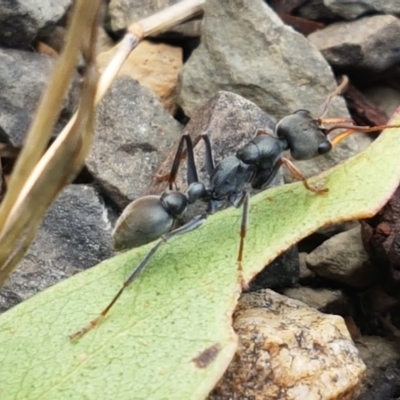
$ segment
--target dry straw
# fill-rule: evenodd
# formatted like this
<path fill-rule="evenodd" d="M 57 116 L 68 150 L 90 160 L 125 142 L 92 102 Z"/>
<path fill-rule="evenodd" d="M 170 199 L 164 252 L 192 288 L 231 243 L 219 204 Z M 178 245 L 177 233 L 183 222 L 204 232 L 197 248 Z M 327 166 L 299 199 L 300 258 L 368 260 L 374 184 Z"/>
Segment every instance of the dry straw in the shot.
<path fill-rule="evenodd" d="M 72 14 L 65 47 L 58 60 L 45 92 L 42 97 L 38 110 L 12 174 L 6 195 L 0 207 L 0 287 L 2 287 L 29 247 L 35 236 L 46 210 L 57 197 L 63 188 L 73 180 L 82 167 L 90 149 L 93 137 L 95 108 L 107 92 L 125 60 L 143 37 L 160 32 L 201 12 L 205 0 L 185 0 L 130 26 L 121 42 L 117 46 L 117 52 L 98 81 L 95 65 L 95 52 L 96 36 L 101 0 L 76 0 Z M 83 86 L 78 110 L 51 146 L 46 150 L 64 98 L 67 92 L 80 51 L 86 62 Z"/>

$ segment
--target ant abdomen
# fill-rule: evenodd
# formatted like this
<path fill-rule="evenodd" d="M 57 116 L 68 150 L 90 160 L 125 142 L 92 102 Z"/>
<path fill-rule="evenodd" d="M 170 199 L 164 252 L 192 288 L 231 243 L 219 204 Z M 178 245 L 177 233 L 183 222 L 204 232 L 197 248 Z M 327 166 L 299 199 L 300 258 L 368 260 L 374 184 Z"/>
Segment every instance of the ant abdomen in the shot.
<path fill-rule="evenodd" d="M 127 206 L 119 218 L 112 233 L 113 241 L 113 247 L 115 251 L 120 251 L 141 246 L 157 239 L 165 233 L 169 231 L 172 226 L 173 219 L 160 200 L 160 196 L 151 195 L 142 197 L 134 201 Z"/>

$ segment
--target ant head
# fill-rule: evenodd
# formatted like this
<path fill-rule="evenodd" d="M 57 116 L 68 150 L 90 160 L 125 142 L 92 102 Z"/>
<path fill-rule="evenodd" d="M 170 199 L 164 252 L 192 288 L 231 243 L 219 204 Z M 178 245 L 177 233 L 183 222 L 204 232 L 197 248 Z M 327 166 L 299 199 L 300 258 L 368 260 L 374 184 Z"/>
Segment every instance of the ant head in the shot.
<path fill-rule="evenodd" d="M 324 133 L 324 130 L 318 122 L 318 121 L 313 118 L 308 110 L 301 109 L 281 119 L 276 126 L 276 135 L 280 138 L 284 139 L 287 143 L 287 149 L 289 150 L 292 157 L 297 160 L 308 160 L 320 155 L 328 153 L 331 149 L 332 145 Z"/>
<path fill-rule="evenodd" d="M 187 207 L 188 201 L 186 197 L 183 193 L 176 191 L 165 191 L 161 196 L 161 201 L 165 209 L 175 218 L 181 216 L 185 211 Z"/>

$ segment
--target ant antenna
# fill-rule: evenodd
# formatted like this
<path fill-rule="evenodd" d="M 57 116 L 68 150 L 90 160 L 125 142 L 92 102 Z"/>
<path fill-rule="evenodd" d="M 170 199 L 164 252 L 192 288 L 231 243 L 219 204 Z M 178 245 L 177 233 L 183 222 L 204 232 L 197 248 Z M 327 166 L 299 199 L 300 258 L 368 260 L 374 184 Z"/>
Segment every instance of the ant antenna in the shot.
<path fill-rule="evenodd" d="M 322 111 L 321 115 L 318 120 L 321 121 L 322 119 L 326 114 L 333 98 L 338 95 L 343 93 L 347 88 L 349 81 L 348 77 L 345 75 L 343 75 L 342 80 L 339 86 L 330 94 L 328 96 L 324 103 L 323 111 Z"/>
<path fill-rule="evenodd" d="M 366 126 L 349 126 L 341 125 L 333 127 L 326 131 L 330 132 L 336 129 L 347 129 L 344 131 L 339 133 L 334 137 L 330 140 L 332 145 L 335 146 L 343 140 L 353 134 L 357 132 L 368 133 L 379 132 L 385 129 L 390 128 L 400 128 L 399 124 L 395 125 L 383 125 L 370 127 Z"/>

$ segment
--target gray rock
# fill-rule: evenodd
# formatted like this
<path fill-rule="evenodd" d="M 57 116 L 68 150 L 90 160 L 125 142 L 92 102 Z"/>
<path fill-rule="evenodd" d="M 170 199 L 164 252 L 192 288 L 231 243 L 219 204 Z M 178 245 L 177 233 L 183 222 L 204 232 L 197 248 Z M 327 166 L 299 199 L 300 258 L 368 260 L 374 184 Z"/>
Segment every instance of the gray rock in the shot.
<path fill-rule="evenodd" d="M 42 35 L 41 40 L 42 41 L 48 45 L 58 53 L 60 53 L 65 44 L 66 37 L 67 33 L 67 28 L 63 26 L 55 26 L 54 28 L 50 30 L 44 35 Z"/>
<path fill-rule="evenodd" d="M 49 46 L 58 53 L 60 53 L 64 47 L 66 42 L 67 32 L 68 32 L 67 27 L 61 26 L 55 26 L 54 29 L 49 30 L 48 32 L 40 37 L 40 42 L 42 42 Z M 114 42 L 102 26 L 98 26 L 97 31 L 96 54 L 107 51 L 114 46 Z M 76 68 L 80 69 L 84 69 L 85 65 L 85 61 L 81 53 L 79 53 Z"/>
<path fill-rule="evenodd" d="M 365 17 L 356 21 L 334 23 L 323 29 L 312 33 L 308 38 L 319 49 L 330 65 L 345 72 L 360 71 L 367 73 L 375 73 L 384 71 L 399 63 L 400 59 L 400 49 L 398 45 L 398 38 L 400 34 L 400 19 L 390 15 L 376 15 L 378 16 Z M 368 35 L 364 34 L 368 31 Z"/>
<path fill-rule="evenodd" d="M 117 33 L 131 24 L 151 15 L 166 8 L 182 1 L 183 0 L 111 0 L 108 7 L 108 28 L 112 31 Z M 190 37 L 199 36 L 200 21 L 188 21 L 167 30 L 167 32 Z"/>
<path fill-rule="evenodd" d="M 383 1 L 379 0 L 312 0 L 307 2 L 304 6 L 299 9 L 299 14 L 303 17 L 309 19 L 329 19 L 333 20 L 344 19 L 350 20 L 355 19 L 365 14 L 379 13 L 386 14 L 400 15 L 400 3 L 396 0 Z"/>
<path fill-rule="evenodd" d="M 111 225 L 108 220 L 107 213 L 102 201 L 95 190 L 91 187 L 84 185 L 69 185 L 47 212 L 36 237 L 30 249 L 4 288 L 0 291 L 0 310 L 4 311 L 17 303 L 26 299 L 43 289 L 82 270 L 95 265 L 112 255 L 111 244 Z"/>
<path fill-rule="evenodd" d="M 400 105 L 400 91 L 397 89 L 377 84 L 376 86 L 373 86 L 363 90 L 363 94 L 378 107 L 388 115 L 386 116 L 391 116 Z"/>
<path fill-rule="evenodd" d="M 27 133 L 31 122 L 33 118 L 33 113 L 12 105 L 8 103 L 6 99 L 0 99 L 0 123 L 4 130 L 7 134 L 10 140 L 13 145 L 17 145 L 22 144 L 23 140 Z"/>
<path fill-rule="evenodd" d="M 212 0 L 205 3 L 201 43 L 187 62 L 180 76 L 179 96 L 181 105 L 187 115 L 191 116 L 198 106 L 219 90 L 227 90 L 238 94 L 252 101 L 272 116 L 280 118 L 300 108 L 306 108 L 318 114 L 325 96 L 335 88 L 332 72 L 327 64 L 305 38 L 282 23 L 278 16 L 261 0 L 257 0 L 250 3 L 239 0 L 234 0 L 228 3 Z M 347 114 L 342 99 L 335 99 L 333 110 L 342 114 Z"/>
<path fill-rule="evenodd" d="M 201 34 L 201 27 L 202 21 L 201 17 L 196 19 L 193 19 L 174 26 L 167 29 L 167 30 L 160 33 L 156 35 L 156 37 L 167 38 L 178 38 L 182 37 L 189 38 L 194 38 L 198 39 Z"/>
<path fill-rule="evenodd" d="M 72 0 L 40 0 L 40 6 L 34 1 L 26 0 L 0 0 L 0 43 L 9 46 L 27 46 L 39 35 L 54 26 L 57 22 L 61 20 L 72 3 Z"/>
<path fill-rule="evenodd" d="M 182 0 L 110 0 L 108 7 L 109 27 L 112 31 L 117 32 L 124 29 L 131 24 L 151 15 L 169 6 L 180 2 Z"/>
<path fill-rule="evenodd" d="M 300 269 L 299 256 L 297 246 L 292 246 L 281 255 L 277 257 L 274 261 L 258 274 L 250 283 L 250 291 L 254 291 L 267 288 L 271 288 L 275 289 L 287 286 L 291 286 L 298 282 L 300 275 Z"/>
<path fill-rule="evenodd" d="M 309 0 L 301 7 L 297 11 L 301 17 L 310 20 L 320 20 L 318 19 L 327 20 L 335 20 L 340 19 L 339 16 L 329 9 L 325 4 L 325 0 Z"/>
<path fill-rule="evenodd" d="M 326 237 L 327 238 L 329 238 L 339 233 L 344 232 L 360 226 L 359 222 L 355 220 L 351 220 L 353 221 L 347 221 L 324 227 L 321 228 L 317 230 L 317 233 Z"/>
<path fill-rule="evenodd" d="M 219 90 L 227 90 L 239 94 L 256 104 L 269 114 L 278 119 L 300 108 L 308 109 L 316 116 L 320 115 L 322 105 L 328 93 L 332 92 L 336 86 L 331 69 L 316 49 L 304 37 L 282 23 L 275 13 L 261 0 L 249 2 L 242 0 L 233 0 L 229 2 L 222 2 L 215 0 L 208 0 L 203 8 L 205 13 L 200 46 L 195 50 L 181 72 L 178 88 L 178 100 L 187 115 L 192 116 L 197 108 Z M 307 177 L 333 165 L 356 152 L 357 148 L 354 138 L 350 138 L 328 155 L 317 159 L 313 163 L 303 162 L 298 164 Z M 330 109 L 331 116 L 348 116 L 343 99 L 335 98 Z"/>
<path fill-rule="evenodd" d="M 129 77 L 119 77 L 114 82 L 110 90 L 99 106 L 96 119 L 96 130 L 94 142 L 86 163 L 89 170 L 114 202 L 123 208 L 131 201 L 143 195 L 156 169 L 165 158 L 172 147 L 178 143 L 181 132 L 180 124 L 173 119 L 164 109 L 155 94 Z"/>
<path fill-rule="evenodd" d="M 396 362 L 400 357 L 400 345 L 387 339 L 376 336 L 364 336 L 358 341 L 355 342 L 358 349 L 360 357 L 366 365 L 366 373 L 363 381 L 362 394 L 368 393 L 368 392 L 375 381 L 381 377 L 383 373 L 383 369 L 391 363 Z"/>
<path fill-rule="evenodd" d="M 299 281 L 301 282 L 306 281 L 315 277 L 315 273 L 309 269 L 306 263 L 306 261 L 307 253 L 303 252 L 299 252 Z"/>
<path fill-rule="evenodd" d="M 339 234 L 327 240 L 306 257 L 306 262 L 308 267 L 321 276 L 356 287 L 361 288 L 371 285 L 376 279 L 376 273 L 369 262 L 369 258 L 363 246 L 360 231 L 360 226 Z"/>
<path fill-rule="evenodd" d="M 400 394 L 400 361 L 395 362 L 388 365 L 380 375 L 378 379 L 376 379 L 373 385 L 369 390 L 369 391 L 356 400 L 371 400 L 394 399 L 398 399 Z"/>
<path fill-rule="evenodd" d="M 12 144 L 9 136 L 7 132 L 0 126 L 0 202 L 2 201 L 6 191 L 7 187 L 8 179 L 7 179 L 13 168 L 15 163 L 15 160 L 18 156 L 21 150 L 21 146 L 16 146 Z"/>
<path fill-rule="evenodd" d="M 35 113 L 42 93 L 46 87 L 49 76 L 53 69 L 55 64 L 55 60 L 47 56 L 30 52 L 10 49 L 0 48 L 0 126 L 9 134 L 12 144 L 20 144 L 24 138 Z M 79 75 L 76 73 L 67 97 L 64 102 L 61 112 L 61 118 L 66 118 L 72 115 L 73 110 L 77 104 L 79 89 Z"/>
<path fill-rule="evenodd" d="M 322 312 L 332 312 L 333 309 L 343 308 L 343 304 L 345 303 L 344 293 L 340 290 L 327 289 L 321 288 L 322 289 L 306 287 L 302 287 L 288 288 L 283 291 L 283 294 L 288 297 L 293 299 L 298 300 L 306 304 L 310 307 L 314 308 Z"/>

